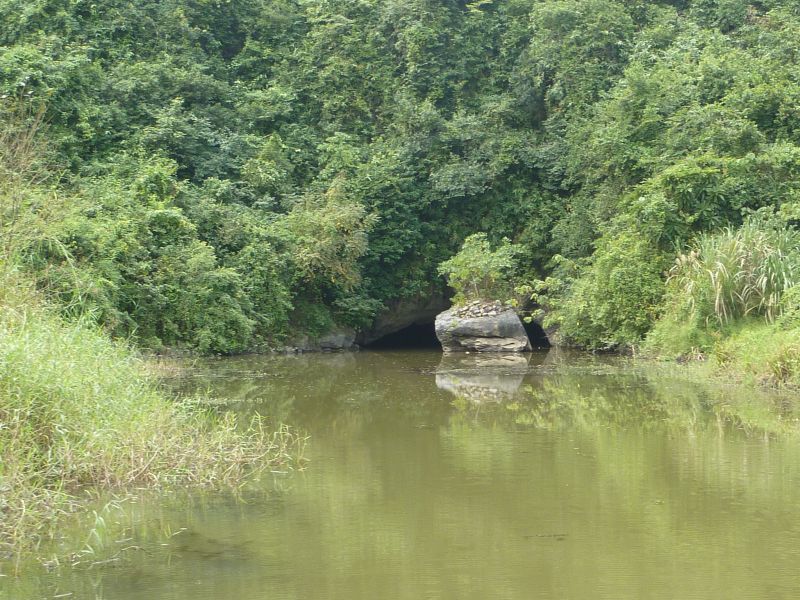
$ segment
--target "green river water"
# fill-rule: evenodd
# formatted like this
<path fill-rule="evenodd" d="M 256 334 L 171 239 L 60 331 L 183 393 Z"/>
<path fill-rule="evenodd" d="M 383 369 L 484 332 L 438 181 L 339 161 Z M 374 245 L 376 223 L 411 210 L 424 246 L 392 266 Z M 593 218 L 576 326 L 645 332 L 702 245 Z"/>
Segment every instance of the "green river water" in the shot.
<path fill-rule="evenodd" d="M 716 384 L 690 383 L 625 360 L 550 352 L 523 357 L 446 356 L 434 351 L 373 352 L 275 357 L 243 357 L 194 363 L 175 384 L 183 393 L 208 395 L 224 410 L 263 413 L 308 433 L 307 466 L 303 471 L 270 474 L 240 496 L 202 494 L 144 499 L 123 506 L 131 527 L 111 557 L 0 580 L 0 598 L 52 598 L 136 600 L 287 599 L 763 599 L 800 597 L 800 432 L 794 398 Z"/>

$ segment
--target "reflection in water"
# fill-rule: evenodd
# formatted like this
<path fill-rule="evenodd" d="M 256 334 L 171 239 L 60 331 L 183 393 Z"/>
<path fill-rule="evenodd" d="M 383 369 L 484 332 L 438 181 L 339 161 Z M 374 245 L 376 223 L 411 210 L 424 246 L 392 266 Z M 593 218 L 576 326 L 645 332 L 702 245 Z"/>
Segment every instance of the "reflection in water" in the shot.
<path fill-rule="evenodd" d="M 363 352 L 359 354 L 239 358 L 197 363 L 178 384 L 187 395 L 205 393 L 217 399 L 221 410 L 258 411 L 307 430 L 311 436 L 307 471 L 263 480 L 261 487 L 243 491 L 243 503 L 229 496 L 197 495 L 187 499 L 137 503 L 131 510 L 139 524 L 124 545 L 137 547 L 122 560 L 90 568 L 64 569 L 18 581 L 0 577 L 1 600 L 48 597 L 185 600 L 240 599 L 442 599 L 795 598 L 800 581 L 800 440 L 796 402 L 791 397 L 672 380 L 617 360 L 535 354 L 528 365 L 516 362 L 487 363 L 471 355 L 444 362 L 438 352 Z"/>
<path fill-rule="evenodd" d="M 521 353 L 492 355 L 482 354 L 464 354 L 444 353 L 436 372 L 436 384 L 439 389 L 445 390 L 460 398 L 473 402 L 500 401 L 513 397 L 520 387 L 529 369 L 530 355 Z"/>

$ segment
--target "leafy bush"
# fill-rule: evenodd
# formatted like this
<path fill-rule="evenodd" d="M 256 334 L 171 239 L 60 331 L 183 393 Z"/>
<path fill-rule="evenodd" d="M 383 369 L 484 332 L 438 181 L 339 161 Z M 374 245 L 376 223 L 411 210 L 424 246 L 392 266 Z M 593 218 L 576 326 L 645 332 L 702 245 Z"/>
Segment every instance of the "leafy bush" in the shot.
<path fill-rule="evenodd" d="M 448 284 L 455 290 L 454 303 L 459 304 L 474 300 L 509 300 L 513 292 L 511 277 L 516 266 L 516 255 L 519 251 L 518 247 L 510 243 L 508 239 L 504 239 L 493 251 L 486 233 L 476 233 L 466 238 L 459 252 L 451 258 L 439 265 L 439 273 L 447 278 Z"/>
<path fill-rule="evenodd" d="M 304 287 L 353 289 L 360 281 L 361 276 L 357 262 L 367 249 L 367 234 L 375 222 L 375 215 L 369 215 L 363 206 L 350 200 L 345 194 L 340 182 L 336 181 L 323 195 L 306 197 L 286 215 L 277 221 L 276 225 L 289 233 L 292 250 L 292 260 L 295 265 L 299 279 Z"/>
<path fill-rule="evenodd" d="M 175 202 L 181 189 L 174 177 L 175 166 L 166 161 L 151 160 L 138 163 L 142 172 L 132 181 L 117 173 L 86 183 L 80 195 L 72 197 L 68 209 L 47 225 L 48 234 L 58 240 L 58 253 L 40 243 L 40 234 L 32 235 L 20 245 L 24 261 L 50 293 L 61 300 L 71 317 L 91 313 L 116 336 L 132 338 L 142 345 L 157 350 L 164 346 L 216 353 L 243 351 L 252 345 L 255 321 L 246 289 L 254 274 L 250 270 L 246 278 L 233 267 L 222 264 L 213 247 L 199 238 L 198 227 Z"/>
<path fill-rule="evenodd" d="M 657 250 L 648 240 L 637 232 L 625 230 L 619 233 L 601 238 L 590 264 L 576 270 L 560 288 L 540 299 L 551 311 L 545 322 L 559 327 L 559 335 L 565 342 L 591 348 L 612 348 L 637 344 L 649 330 L 660 311 L 664 292 L 663 273 L 666 262 L 665 255 Z"/>

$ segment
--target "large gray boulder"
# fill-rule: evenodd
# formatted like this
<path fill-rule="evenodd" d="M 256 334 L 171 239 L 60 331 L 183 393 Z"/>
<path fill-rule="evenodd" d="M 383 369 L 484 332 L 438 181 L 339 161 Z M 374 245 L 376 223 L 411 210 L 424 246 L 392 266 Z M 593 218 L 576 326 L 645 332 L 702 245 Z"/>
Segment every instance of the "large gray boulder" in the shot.
<path fill-rule="evenodd" d="M 356 348 L 355 341 L 356 333 L 353 328 L 336 326 L 317 339 L 313 339 L 307 335 L 296 335 L 288 339 L 282 351 L 297 353 L 327 351 L 351 350 Z"/>
<path fill-rule="evenodd" d="M 515 352 L 530 351 L 532 347 L 520 318 L 512 308 L 496 303 L 489 304 L 474 302 L 466 306 L 452 308 L 439 314 L 435 321 L 436 334 L 445 352 L 477 351 L 482 352 Z"/>
<path fill-rule="evenodd" d="M 336 327 L 320 338 L 317 342 L 321 350 L 346 350 L 351 349 L 355 346 L 356 331 L 349 327 Z"/>

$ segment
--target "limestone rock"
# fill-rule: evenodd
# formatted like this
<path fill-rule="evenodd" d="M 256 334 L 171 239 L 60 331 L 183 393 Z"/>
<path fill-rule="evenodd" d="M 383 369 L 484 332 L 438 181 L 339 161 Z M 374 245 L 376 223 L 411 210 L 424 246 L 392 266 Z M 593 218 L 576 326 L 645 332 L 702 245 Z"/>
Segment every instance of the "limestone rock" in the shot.
<path fill-rule="evenodd" d="M 445 352 L 477 351 L 482 352 L 519 352 L 532 350 L 531 345 L 520 318 L 512 308 L 496 303 L 489 304 L 474 302 L 462 307 L 454 307 L 438 315 L 435 322 L 436 334 Z"/>
<path fill-rule="evenodd" d="M 318 340 L 319 347 L 323 350 L 344 350 L 353 348 L 355 342 L 356 334 L 354 329 L 347 327 L 340 327 L 329 332 Z"/>
<path fill-rule="evenodd" d="M 313 339 L 306 335 L 296 335 L 289 339 L 283 349 L 283 351 L 291 353 L 299 353 L 325 351 L 350 350 L 356 349 L 355 339 L 357 334 L 353 328 L 336 326 L 318 339 Z"/>

